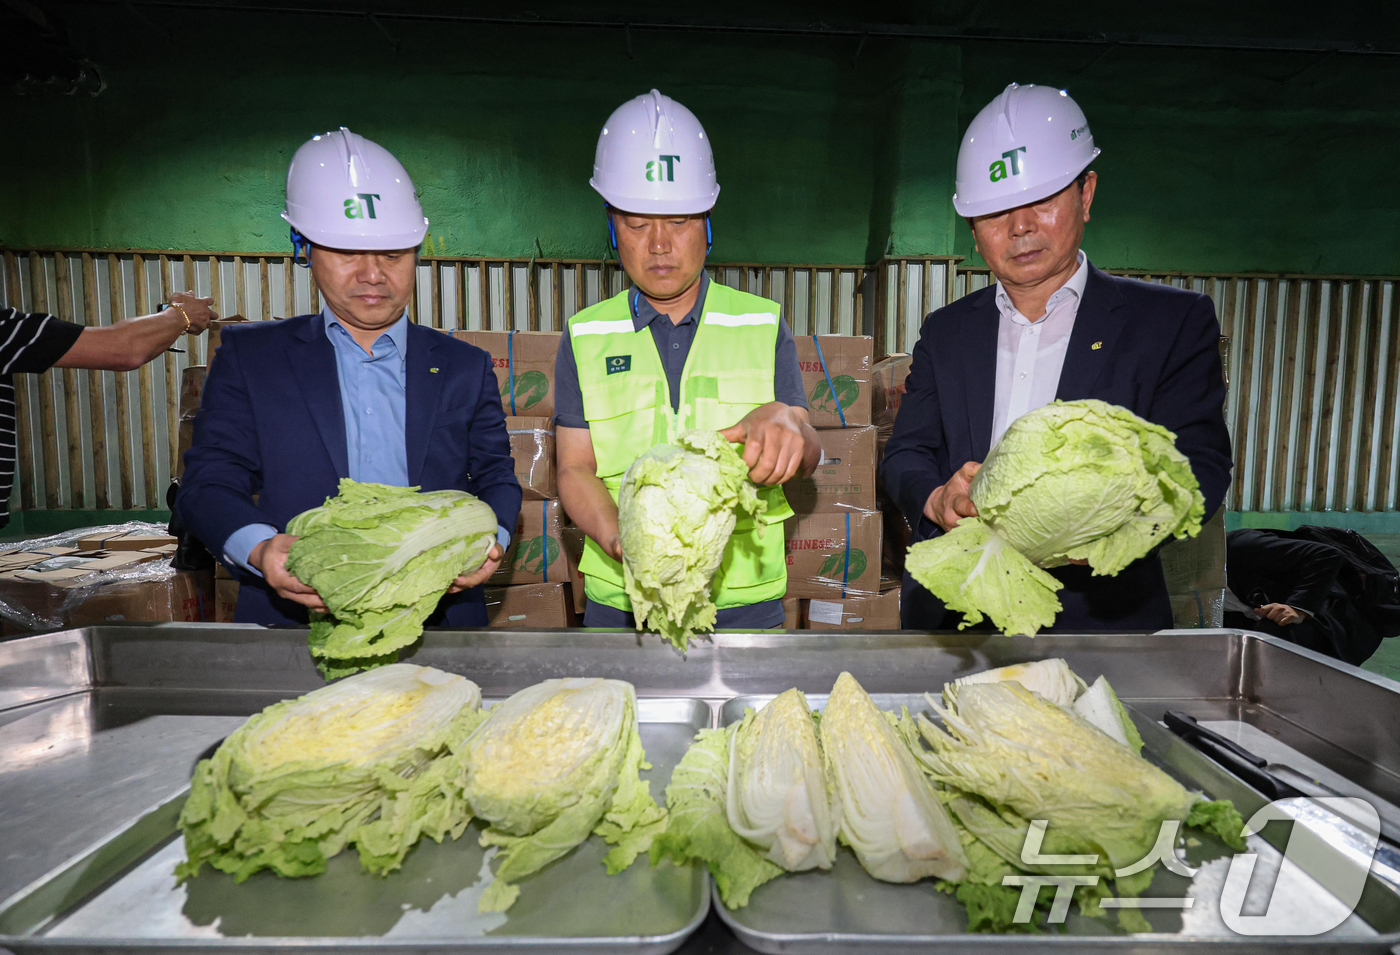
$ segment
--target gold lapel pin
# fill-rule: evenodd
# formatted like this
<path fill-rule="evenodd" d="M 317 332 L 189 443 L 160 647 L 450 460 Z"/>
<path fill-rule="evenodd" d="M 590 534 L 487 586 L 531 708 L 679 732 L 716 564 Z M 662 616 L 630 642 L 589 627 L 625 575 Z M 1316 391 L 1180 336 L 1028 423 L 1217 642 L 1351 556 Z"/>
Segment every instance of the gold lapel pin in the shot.
<path fill-rule="evenodd" d="M 1102 347 L 1102 341 L 1095 341 L 1091 346 L 1091 350 L 1100 350 Z"/>
<path fill-rule="evenodd" d="M 432 367 L 429 369 L 430 373 L 438 373 L 439 369 L 436 367 Z M 1098 347 L 1097 343 L 1094 347 Z"/>

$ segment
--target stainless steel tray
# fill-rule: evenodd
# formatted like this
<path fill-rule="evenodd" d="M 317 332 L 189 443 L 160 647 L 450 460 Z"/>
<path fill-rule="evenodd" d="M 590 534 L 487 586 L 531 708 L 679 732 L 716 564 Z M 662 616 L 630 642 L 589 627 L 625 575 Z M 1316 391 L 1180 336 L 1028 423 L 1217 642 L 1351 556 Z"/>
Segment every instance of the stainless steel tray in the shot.
<path fill-rule="evenodd" d="M 1203 720 L 1247 725 L 1391 802 L 1400 804 L 1400 685 L 1256 633 L 1196 630 L 1145 634 L 1046 635 L 1033 639 L 981 634 L 802 632 L 717 635 L 694 646 L 684 659 L 654 637 L 611 631 L 431 631 L 411 660 L 470 675 L 492 699 L 548 677 L 594 674 L 630 680 L 643 698 L 690 698 L 719 705 L 738 696 L 777 693 L 790 686 L 824 695 L 842 670 L 849 670 L 873 693 L 916 696 L 954 677 L 995 666 L 1060 655 L 1083 675 L 1106 674 L 1122 698 L 1151 721 L 1168 709 L 1184 710 Z M 323 685 L 305 651 L 305 631 L 216 624 L 124 624 L 0 640 L 0 900 L 9 897 L 181 792 L 198 754 L 264 705 Z M 1383 936 L 1334 940 L 1151 936 L 941 936 L 933 944 L 946 951 L 1032 951 L 1047 945 L 1139 952 L 1321 950 L 1386 951 L 1400 943 L 1400 934 L 1388 928 Z M 1202 789 L 1242 801 L 1251 791 L 1169 736 L 1148 743 L 1174 760 L 1197 760 Z M 736 955 L 746 948 L 713 912 L 678 951 L 692 955 Z M 24 951 L 60 951 L 79 945 L 111 952 L 150 947 L 149 941 L 113 936 L 96 945 L 40 936 L 18 939 Z M 424 952 L 447 942 L 340 938 L 329 947 Z M 190 947 L 284 950 L 303 942 L 254 938 L 188 941 Z M 1367 893 L 1359 913 L 1379 927 L 1393 900 L 1387 893 Z M 659 766 L 650 774 L 657 794 L 670 773 Z M 501 938 L 502 947 L 525 945 L 521 939 Z M 70 895 L 65 912 L 84 901 Z"/>
<path fill-rule="evenodd" d="M 382 880 L 363 874 L 353 849 L 332 859 L 326 873 L 313 879 L 286 880 L 264 871 L 238 886 L 226 875 L 210 870 L 178 887 L 172 871 L 185 854 L 175 823 L 187 792 L 185 788 L 8 901 L 0 910 L 0 944 L 19 952 L 97 952 L 117 949 L 227 951 L 374 947 L 375 951 L 569 952 L 581 950 L 668 954 L 701 924 L 709 909 L 709 886 L 701 871 L 665 864 L 653 870 L 644 856 L 621 874 L 606 877 L 601 860 L 608 847 L 596 836 L 541 872 L 520 882 L 521 895 L 509 913 L 477 914 L 477 899 L 490 880 L 487 853 L 476 842 L 482 824 L 474 823 L 459 840 L 439 845 L 425 839 L 408 857 L 402 870 Z M 639 700 L 640 732 L 652 770 L 642 772 L 658 796 L 697 729 L 712 723 L 711 706 L 693 698 Z"/>
<path fill-rule="evenodd" d="M 936 890 L 931 880 L 899 885 L 877 881 L 865 873 L 850 850 L 842 847 L 833 869 L 782 876 L 756 889 L 746 907 L 730 911 L 714 892 L 716 912 L 744 943 L 760 952 L 789 953 L 901 951 L 936 946 L 940 952 L 985 952 L 988 936 L 968 936 L 966 911 L 955 899 Z M 1261 952 L 1277 949 L 1275 938 L 1241 939 L 1220 917 L 1220 896 L 1232 851 L 1210 835 L 1194 832 L 1186 863 L 1197 870 L 1193 880 L 1159 868 L 1143 898 L 1194 898 L 1190 910 L 1147 909 L 1142 912 L 1153 929 L 1152 935 L 1129 935 L 1117 926 L 1114 913 L 1090 920 L 1072 909 L 1058 935 L 1037 935 L 1039 946 L 1077 951 L 1088 945 L 1132 944 L 1136 952 L 1148 938 L 1160 945 L 1176 941 L 1192 944 L 1225 943 L 1238 952 L 1253 941 Z M 1188 787 L 1216 798 L 1231 798 L 1247 819 L 1265 800 L 1190 747 L 1130 706 L 1145 743 L 1144 754 Z M 1287 926 L 1289 913 L 1337 903 L 1316 880 L 1285 881 L 1270 903 L 1269 894 L 1283 862 L 1282 850 L 1258 835 L 1249 837 L 1249 850 L 1259 855 L 1251 888 L 1257 906 L 1268 904 L 1271 915 Z M 1363 910 L 1388 931 L 1400 930 L 1400 873 L 1382 862 Z M 1333 931 L 1312 938 L 1312 944 L 1334 950 L 1387 950 L 1380 933 L 1355 911 Z M 922 695 L 873 693 L 872 698 L 882 709 L 931 715 Z M 773 698 L 772 693 L 735 698 L 721 707 L 720 725 L 739 722 L 748 708 L 759 709 Z M 827 693 L 808 693 L 809 704 L 818 711 L 825 707 Z M 1098 674 L 1080 673 L 1091 682 Z"/>

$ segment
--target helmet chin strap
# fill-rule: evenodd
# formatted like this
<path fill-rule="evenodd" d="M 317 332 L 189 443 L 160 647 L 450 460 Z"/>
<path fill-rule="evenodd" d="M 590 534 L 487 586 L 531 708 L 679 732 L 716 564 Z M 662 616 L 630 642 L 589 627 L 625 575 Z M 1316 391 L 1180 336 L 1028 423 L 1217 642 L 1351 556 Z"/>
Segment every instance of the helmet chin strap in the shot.
<path fill-rule="evenodd" d="M 295 264 L 305 268 L 309 268 L 310 262 L 311 242 L 294 227 L 290 227 L 290 236 L 294 253 L 293 260 Z M 301 261 L 304 253 L 306 261 Z"/>

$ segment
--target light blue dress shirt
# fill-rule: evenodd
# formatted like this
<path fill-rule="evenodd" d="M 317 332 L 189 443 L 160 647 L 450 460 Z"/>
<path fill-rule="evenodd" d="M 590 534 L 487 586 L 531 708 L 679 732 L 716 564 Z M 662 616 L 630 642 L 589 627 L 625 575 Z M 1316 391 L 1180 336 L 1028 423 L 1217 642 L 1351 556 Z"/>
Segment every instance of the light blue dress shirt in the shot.
<path fill-rule="evenodd" d="M 406 370 L 408 318 L 406 314 L 376 338 L 371 353 L 366 353 L 327 306 L 322 312 L 326 333 L 335 353 L 346 437 L 349 477 L 356 481 L 402 486 L 409 485 L 406 440 Z M 235 531 L 224 544 L 225 560 L 252 573 L 260 573 L 247 562 L 253 547 L 277 534 L 276 528 L 268 524 L 250 524 Z M 509 545 L 510 533 L 498 525 L 498 538 L 503 549 Z"/>

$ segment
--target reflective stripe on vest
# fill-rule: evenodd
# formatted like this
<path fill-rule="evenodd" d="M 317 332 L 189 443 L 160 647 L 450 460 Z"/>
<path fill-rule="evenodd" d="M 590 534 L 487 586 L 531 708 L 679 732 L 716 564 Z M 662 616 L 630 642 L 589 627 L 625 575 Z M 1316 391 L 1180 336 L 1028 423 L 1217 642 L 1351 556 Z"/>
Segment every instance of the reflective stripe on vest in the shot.
<path fill-rule="evenodd" d="M 666 373 L 649 327 L 636 332 L 626 291 L 576 314 L 568 323 L 583 401 L 584 416 L 588 421 L 599 475 L 616 500 L 624 472 L 639 455 L 688 428 L 721 430 L 738 422 L 748 411 L 774 400 L 774 364 L 779 316 L 777 303 L 710 282 L 702 315 L 680 381 L 680 411 L 672 413 Z M 722 609 L 781 597 L 787 588 L 782 522 L 792 514 L 780 487 L 759 489 L 768 506 L 765 527 L 744 520 L 734 529 L 721 566 L 715 604 Z M 622 567 L 589 538 L 580 565 L 589 599 L 629 611 Z"/>

